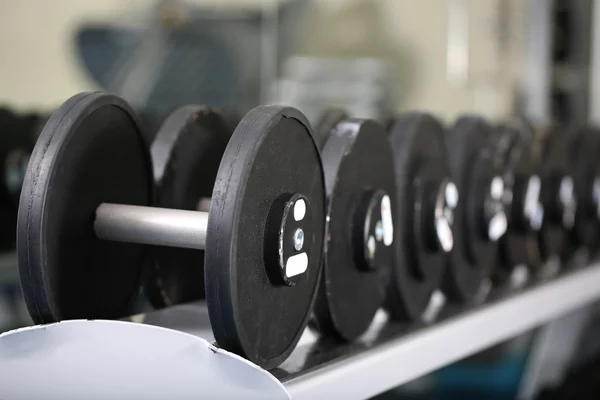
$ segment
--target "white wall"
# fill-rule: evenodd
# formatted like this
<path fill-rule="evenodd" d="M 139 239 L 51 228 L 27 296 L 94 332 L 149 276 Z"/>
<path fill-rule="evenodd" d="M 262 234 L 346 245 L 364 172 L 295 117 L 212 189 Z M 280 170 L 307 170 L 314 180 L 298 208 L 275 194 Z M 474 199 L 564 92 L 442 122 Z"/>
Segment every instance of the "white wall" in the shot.
<path fill-rule="evenodd" d="M 395 67 L 394 75 L 399 95 L 399 107 L 430 110 L 447 119 L 451 119 L 461 112 L 468 111 L 476 112 L 493 117 L 500 117 L 510 112 L 518 92 L 519 81 L 523 66 L 523 40 L 525 35 L 527 0 L 359 0 L 343 1 L 320 0 L 318 9 L 314 13 L 317 20 L 309 31 L 303 51 L 307 53 L 330 53 L 345 55 L 354 53 L 385 58 Z M 466 6 L 467 12 L 468 71 L 467 80 L 461 84 L 449 81 L 447 73 L 448 17 L 451 3 L 462 3 Z M 497 9 L 500 2 L 510 2 L 509 47 L 503 54 L 497 48 Z"/>
<path fill-rule="evenodd" d="M 143 0 L 3 0 L 0 9 L 0 104 L 7 102 L 16 107 L 24 109 L 54 107 L 78 91 L 94 89 L 93 84 L 78 64 L 73 49 L 73 33 L 81 21 L 110 20 L 124 11 L 148 3 Z"/>
<path fill-rule="evenodd" d="M 493 11 L 499 1 L 510 1 L 517 15 L 511 24 L 514 36 L 519 37 L 522 23 L 518 19 L 520 10 L 528 2 L 521 0 L 316 0 L 309 31 L 300 47 L 300 51 L 305 53 L 362 54 L 384 57 L 396 66 L 395 77 L 400 97 L 399 107 L 431 110 L 446 118 L 452 118 L 461 111 L 470 110 L 492 116 L 504 115 L 510 109 L 520 73 L 522 49 L 514 42 L 509 54 L 500 58 L 494 46 L 493 24 L 494 16 Z M 82 21 L 126 19 L 151 4 L 152 0 L 2 0 L 0 10 L 0 103 L 9 102 L 19 108 L 45 108 L 54 107 L 76 92 L 95 88 L 78 64 L 72 47 L 73 32 Z M 447 80 L 447 53 L 448 9 L 451 1 L 466 1 L 469 11 L 470 74 L 467 86 L 458 86 Z M 228 6 L 256 6 L 262 0 L 194 0 L 201 3 Z"/>

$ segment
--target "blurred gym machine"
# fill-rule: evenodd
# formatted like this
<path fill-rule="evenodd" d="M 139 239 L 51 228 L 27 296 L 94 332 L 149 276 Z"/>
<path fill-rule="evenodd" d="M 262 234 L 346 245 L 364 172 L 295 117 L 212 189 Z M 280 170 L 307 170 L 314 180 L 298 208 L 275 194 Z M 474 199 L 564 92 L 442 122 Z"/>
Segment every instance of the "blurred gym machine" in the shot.
<path fill-rule="evenodd" d="M 144 21 L 141 25 L 128 22 L 82 26 L 76 35 L 76 48 L 82 63 L 100 87 L 121 96 L 149 117 L 150 131 L 155 131 L 157 121 L 161 121 L 176 107 L 182 104 L 208 104 L 235 112 L 245 112 L 265 99 L 265 88 L 275 79 L 279 65 L 285 57 L 309 1 L 265 2 L 262 6 L 249 9 L 237 8 L 217 9 L 187 1 L 159 0 L 145 14 L 126 19 Z"/>

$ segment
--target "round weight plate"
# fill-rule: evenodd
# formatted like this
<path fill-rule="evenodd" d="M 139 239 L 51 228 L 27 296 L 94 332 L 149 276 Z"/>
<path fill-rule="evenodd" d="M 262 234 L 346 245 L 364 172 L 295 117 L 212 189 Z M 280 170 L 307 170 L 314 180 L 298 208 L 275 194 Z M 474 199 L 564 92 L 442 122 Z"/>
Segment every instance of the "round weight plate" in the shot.
<path fill-rule="evenodd" d="M 571 136 L 570 159 L 573 166 L 575 186 L 578 202 L 575 221 L 574 235 L 570 235 L 572 248 L 586 247 L 591 253 L 595 253 L 600 243 L 600 163 L 597 162 L 597 158 L 600 153 L 600 131 L 595 128 L 587 127 L 571 130 Z"/>
<path fill-rule="evenodd" d="M 217 342 L 226 349 L 237 353 L 265 368 L 271 368 L 282 362 L 291 352 L 298 341 L 308 320 L 316 295 L 320 276 L 325 224 L 325 195 L 323 171 L 315 137 L 304 115 L 293 108 L 270 106 L 255 108 L 244 117 L 234 132 L 227 146 L 218 172 L 209 215 L 205 260 L 206 295 L 211 323 Z M 293 263 L 299 281 L 286 285 L 272 279 L 273 274 L 281 272 L 272 260 L 278 261 L 289 249 L 292 242 L 304 250 L 304 264 Z M 304 237 L 288 235 L 287 224 L 304 230 Z M 300 196 L 304 207 L 293 207 L 293 214 L 287 204 Z M 287 235 L 276 244 L 271 236 L 273 231 Z M 279 208 L 282 198 L 286 198 L 285 207 Z"/>
<path fill-rule="evenodd" d="M 547 132 L 542 144 L 541 161 L 540 159 L 542 188 L 541 195 L 545 211 L 544 223 L 539 233 L 540 251 L 544 261 L 556 256 L 563 261 L 569 258 L 571 248 L 568 244 L 568 236 L 573 232 L 577 202 L 574 184 L 574 172 L 568 151 L 570 136 L 561 129 L 554 127 Z"/>
<path fill-rule="evenodd" d="M 21 283 L 29 312 L 36 323 L 45 323 L 67 319 L 88 318 L 114 318 L 126 315 L 133 300 L 137 295 L 146 253 L 141 245 L 111 242 L 97 239 L 93 227 L 96 208 L 103 202 L 149 206 L 152 199 L 152 173 L 150 157 L 136 118 L 127 103 L 116 96 L 95 92 L 76 95 L 63 104 L 51 117 L 41 133 L 31 156 L 20 199 L 17 232 L 17 250 Z"/>
<path fill-rule="evenodd" d="M 323 121 L 329 125 L 330 132 L 322 150 L 322 155 L 327 197 L 326 239 L 323 274 L 314 310 L 317 321 L 317 328 L 327 335 L 342 340 L 352 340 L 365 332 L 385 297 L 394 258 L 393 233 L 396 196 L 393 154 L 384 128 L 373 120 L 356 119 L 329 114 Z M 328 129 L 320 125 L 319 132 Z M 337 119 L 339 123 L 328 123 Z"/>
<path fill-rule="evenodd" d="M 396 256 L 396 264 L 392 274 L 392 280 L 386 305 L 393 319 L 418 319 L 427 307 L 433 291 L 439 288 L 443 277 L 447 254 L 440 251 L 432 251 L 423 241 L 423 233 L 414 219 L 413 215 L 419 215 L 425 206 L 420 195 L 419 187 L 450 180 L 449 169 L 447 165 L 443 140 L 444 130 L 441 124 L 430 114 L 412 113 L 393 119 L 389 125 L 389 136 L 394 154 L 396 187 L 397 191 L 397 209 L 394 236 Z"/>
<path fill-rule="evenodd" d="M 496 262 L 498 246 L 498 238 L 489 236 L 497 233 L 488 231 L 492 229 L 506 229 L 506 216 L 503 210 L 491 210 L 495 206 L 503 207 L 503 171 L 495 162 L 490 151 L 493 128 L 481 118 L 465 116 L 457 120 L 453 127 L 447 132 L 446 141 L 449 163 L 453 179 L 458 188 L 461 198 L 454 215 L 454 235 L 455 245 L 451 253 L 445 275 L 443 289 L 450 299 L 456 301 L 468 301 L 474 298 L 480 289 L 482 281 L 489 276 Z M 504 226 L 491 226 L 504 222 Z M 496 189 L 500 193 L 492 193 Z M 496 217 L 492 221 L 492 214 Z M 497 187 L 491 188 L 495 183 Z"/>
<path fill-rule="evenodd" d="M 208 211 L 213 188 L 220 161 L 232 131 L 221 114 L 206 107 L 198 106 L 185 106 L 175 111 L 167 118 L 155 137 L 151 149 L 156 189 L 156 207 L 166 208 Z M 153 258 L 144 287 L 146 293 L 152 305 L 158 308 L 193 301 L 204 297 L 204 251 L 198 250 L 167 247 L 157 247 L 153 252 Z"/>
<path fill-rule="evenodd" d="M 531 158 L 532 146 L 532 128 L 525 120 L 517 119 L 499 125 L 495 130 L 493 144 L 497 164 L 504 167 L 505 197 L 505 208 L 508 219 L 507 233 L 500 239 L 500 250 L 498 267 L 494 272 L 494 280 L 503 281 L 510 277 L 515 267 L 524 265 L 534 270 L 538 270 L 542 263 L 536 231 L 541 225 L 543 218 L 543 208 L 539 200 L 541 184 L 536 165 Z"/>

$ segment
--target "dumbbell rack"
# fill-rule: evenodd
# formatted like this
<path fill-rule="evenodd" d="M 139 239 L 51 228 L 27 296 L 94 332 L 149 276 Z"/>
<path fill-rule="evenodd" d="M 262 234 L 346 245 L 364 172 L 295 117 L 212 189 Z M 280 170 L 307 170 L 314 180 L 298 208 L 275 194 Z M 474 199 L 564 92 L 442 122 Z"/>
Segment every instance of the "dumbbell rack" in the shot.
<path fill-rule="evenodd" d="M 293 399 L 335 398 L 341 394 L 348 399 L 365 399 L 410 381 L 553 320 L 563 315 L 600 299 L 600 262 L 587 267 L 567 272 L 550 279 L 501 294 L 492 292 L 490 300 L 483 305 L 457 310 L 445 307 L 435 323 L 430 325 L 412 326 L 387 323 L 382 315 L 378 315 L 369 330 L 358 342 L 342 345 L 319 341 L 314 333 L 308 329 L 290 358 L 271 373 L 281 381 Z M 207 312 L 203 303 L 194 303 L 152 312 L 142 317 L 132 318 L 136 321 L 181 330 L 212 340 Z"/>

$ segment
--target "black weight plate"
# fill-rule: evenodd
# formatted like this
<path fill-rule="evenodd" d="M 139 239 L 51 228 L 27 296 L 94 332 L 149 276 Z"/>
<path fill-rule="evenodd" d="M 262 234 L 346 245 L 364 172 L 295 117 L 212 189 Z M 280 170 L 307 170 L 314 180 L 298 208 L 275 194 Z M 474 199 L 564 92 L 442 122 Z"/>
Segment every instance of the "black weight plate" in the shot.
<path fill-rule="evenodd" d="M 600 132 L 597 128 L 587 127 L 582 127 L 571 130 L 570 160 L 573 166 L 575 185 L 578 202 L 578 207 L 576 213 L 574 234 L 570 236 L 572 248 L 586 247 L 592 254 L 596 252 L 600 243 L 600 217 L 598 205 L 600 199 L 598 183 L 600 178 L 600 164 L 597 159 L 600 152 Z"/>
<path fill-rule="evenodd" d="M 265 368 L 272 368 L 286 359 L 298 341 L 308 320 L 316 294 L 320 275 L 325 223 L 325 195 L 323 171 L 315 137 L 304 115 L 293 108 L 266 106 L 255 108 L 246 115 L 235 130 L 224 153 L 215 184 L 209 218 L 205 256 L 206 295 L 211 323 L 216 340 L 223 347 L 243 356 Z M 266 267 L 266 248 L 268 221 L 272 208 L 281 197 L 300 193 L 304 195 L 310 205 L 311 217 L 304 220 L 311 226 L 312 235 L 306 235 L 305 242 L 311 249 L 303 279 L 292 287 L 273 283 Z"/>
<path fill-rule="evenodd" d="M 433 116 L 422 113 L 411 113 L 396 118 L 389 123 L 389 136 L 394 154 L 397 200 L 397 209 L 394 232 L 396 251 L 396 264 L 393 270 L 389 294 L 386 305 L 393 319 L 418 319 L 427 307 L 433 291 L 440 287 L 444 272 L 447 255 L 442 252 L 430 252 L 416 236 L 420 236 L 414 229 L 411 220 L 416 211 L 414 187 L 417 179 L 423 182 L 432 180 L 439 181 L 450 179 L 444 146 L 444 128 Z M 424 273 L 417 273 L 419 269 Z"/>
<path fill-rule="evenodd" d="M 374 268 L 366 265 L 363 249 L 367 203 L 376 198 L 379 216 L 375 219 L 381 221 L 381 196 L 388 195 L 390 205 L 387 216 L 394 220 L 396 196 L 393 155 L 384 127 L 372 120 L 348 118 L 339 113 L 329 113 L 321 122 L 325 125 L 317 127 L 319 132 L 330 131 L 322 149 L 322 156 L 327 197 L 326 242 L 321 283 L 314 309 L 318 330 L 339 340 L 352 340 L 364 333 L 384 300 L 394 259 L 393 244 L 379 240 L 374 254 L 378 254 Z M 390 238 L 393 239 L 393 226 L 388 225 Z"/>
<path fill-rule="evenodd" d="M 96 239 L 93 224 L 96 208 L 103 202 L 138 205 L 151 205 L 153 184 L 150 156 L 134 113 L 124 100 L 112 95 L 95 92 L 76 95 L 60 106 L 50 119 L 39 136 L 29 163 L 20 199 L 17 232 L 18 261 L 21 283 L 28 309 L 35 322 L 42 323 L 78 318 L 114 318 L 126 315 L 133 300 L 137 295 L 146 252 L 141 245 L 111 242 Z"/>
<path fill-rule="evenodd" d="M 156 206 L 163 208 L 198 210 L 202 200 L 210 200 L 216 176 L 222 156 L 232 131 L 221 114 L 211 109 L 201 106 L 185 106 L 173 112 L 165 121 L 155 137 L 150 149 L 154 168 L 154 176 L 156 188 Z M 153 252 L 153 258 L 144 287 L 146 293 L 153 306 L 158 308 L 193 301 L 204 297 L 204 251 L 169 247 L 157 247 Z"/>
<path fill-rule="evenodd" d="M 503 171 L 495 162 L 490 151 L 493 129 L 484 119 L 477 117 L 465 116 L 458 119 L 446 135 L 446 146 L 448 153 L 448 160 L 452 176 L 461 196 L 461 200 L 454 212 L 454 247 L 450 256 L 444 279 L 443 290 L 452 301 L 469 301 L 477 294 L 483 280 L 489 276 L 496 262 L 498 247 L 498 243 L 487 239 L 481 232 L 483 223 L 484 191 L 488 191 L 492 179 L 496 176 L 501 176 Z"/>
<path fill-rule="evenodd" d="M 532 126 L 522 119 L 514 119 L 501 124 L 495 129 L 493 143 L 496 160 L 499 166 L 504 166 L 504 177 L 506 196 L 505 208 L 508 219 L 507 233 L 501 238 L 498 262 L 498 268 L 494 271 L 493 278 L 501 282 L 509 278 L 515 267 L 524 265 L 534 270 L 539 269 L 543 262 L 540 253 L 538 237 L 534 230 L 523 228 L 521 211 L 525 194 L 526 181 L 533 175 L 539 174 L 538 168 L 532 158 Z"/>
<path fill-rule="evenodd" d="M 539 234 L 540 252 L 544 261 L 556 256 L 561 260 L 567 260 L 570 255 L 568 243 L 569 236 L 572 232 L 572 227 L 564 226 L 560 217 L 561 213 L 555 210 L 559 195 L 558 182 L 563 176 L 573 178 L 574 173 L 568 149 L 570 137 L 562 128 L 553 127 L 547 132 L 542 144 L 542 150 L 540 163 L 542 167 L 540 173 L 542 181 L 542 198 L 545 210 L 545 216 L 542 228 Z"/>

